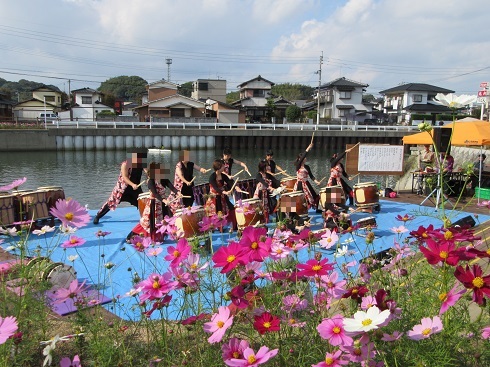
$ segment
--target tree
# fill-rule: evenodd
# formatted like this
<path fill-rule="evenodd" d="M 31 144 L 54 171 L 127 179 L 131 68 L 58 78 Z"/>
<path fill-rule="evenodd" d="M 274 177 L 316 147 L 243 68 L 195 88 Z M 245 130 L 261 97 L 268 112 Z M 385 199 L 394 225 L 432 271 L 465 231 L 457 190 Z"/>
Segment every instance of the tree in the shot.
<path fill-rule="evenodd" d="M 239 100 L 239 91 L 234 91 L 236 92 L 230 92 L 226 94 L 226 103 L 230 104 L 238 100 Z"/>
<path fill-rule="evenodd" d="M 142 97 L 146 92 L 147 81 L 137 76 L 119 76 L 117 77 L 111 78 L 102 83 L 98 89 L 101 92 L 108 95 L 112 95 L 116 99 L 121 99 L 125 101 L 132 101 L 138 103 L 141 101 Z"/>
<path fill-rule="evenodd" d="M 178 88 L 178 92 L 179 94 L 187 97 L 191 97 L 193 89 L 192 84 L 194 83 L 190 82 L 188 82 L 181 84 Z"/>
<path fill-rule="evenodd" d="M 288 121 L 292 122 L 296 122 L 301 116 L 302 110 L 301 112 L 301 108 L 296 105 L 292 105 L 288 106 L 285 112 L 285 115 Z"/>
<path fill-rule="evenodd" d="M 271 123 L 273 117 L 275 117 L 275 114 L 276 106 L 273 98 L 269 98 L 267 99 L 266 108 L 266 116 Z"/>
<path fill-rule="evenodd" d="M 286 83 L 279 84 L 272 86 L 271 93 L 276 96 L 281 96 L 290 101 L 295 100 L 307 100 L 312 99 L 312 96 L 314 93 L 315 88 L 306 85 Z"/>

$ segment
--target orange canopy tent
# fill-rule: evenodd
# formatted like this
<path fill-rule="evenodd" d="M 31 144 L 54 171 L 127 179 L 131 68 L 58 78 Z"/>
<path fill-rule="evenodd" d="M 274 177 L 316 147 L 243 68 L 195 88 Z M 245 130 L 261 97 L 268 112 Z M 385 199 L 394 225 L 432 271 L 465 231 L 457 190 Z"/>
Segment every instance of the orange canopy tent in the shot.
<path fill-rule="evenodd" d="M 446 125 L 440 128 L 453 128 L 453 131 L 451 141 L 451 145 L 458 146 L 479 146 L 490 145 L 490 122 L 486 121 L 476 120 L 477 121 L 460 122 L 456 122 Z M 408 145 L 424 145 L 433 143 L 432 136 L 432 132 L 423 132 L 414 134 L 403 137 L 403 144 Z"/>

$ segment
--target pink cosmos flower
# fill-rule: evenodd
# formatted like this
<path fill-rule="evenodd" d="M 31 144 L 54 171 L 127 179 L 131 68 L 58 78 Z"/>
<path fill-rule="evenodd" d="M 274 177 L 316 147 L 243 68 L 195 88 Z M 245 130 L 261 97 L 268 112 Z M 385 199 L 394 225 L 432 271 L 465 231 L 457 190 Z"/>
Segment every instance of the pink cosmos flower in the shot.
<path fill-rule="evenodd" d="M 199 227 L 202 232 L 212 231 L 213 230 L 217 228 L 218 228 L 217 223 L 217 217 L 213 216 L 211 217 L 205 216 L 198 224 Z"/>
<path fill-rule="evenodd" d="M 23 178 L 15 180 L 11 183 L 7 185 L 3 186 L 0 187 L 0 191 L 9 191 L 13 189 L 17 189 L 20 186 L 26 182 L 27 178 L 25 177 L 23 177 Z"/>
<path fill-rule="evenodd" d="M 112 233 L 107 231 L 98 230 L 95 234 L 98 238 L 102 237 L 106 237 L 108 235 Z"/>
<path fill-rule="evenodd" d="M 208 322 L 203 325 L 204 331 L 208 333 L 212 333 L 212 335 L 208 338 L 208 342 L 212 344 L 216 343 L 221 341 L 227 329 L 232 325 L 233 321 L 233 316 L 230 316 L 230 309 L 225 306 L 220 306 L 218 309 L 218 313 L 214 314 L 213 315 L 210 322 Z"/>
<path fill-rule="evenodd" d="M 328 228 L 322 236 L 322 238 L 319 242 L 320 246 L 323 248 L 328 249 L 337 244 L 339 240 L 339 237 L 336 231 L 331 231 Z"/>
<path fill-rule="evenodd" d="M 328 259 L 325 258 L 320 260 L 312 259 L 308 260 L 305 264 L 297 264 L 298 271 L 298 276 L 310 276 L 319 277 L 328 273 L 328 271 L 333 269 L 333 265 L 328 263 Z"/>
<path fill-rule="evenodd" d="M 490 337 L 490 326 L 488 326 L 484 328 L 483 327 L 481 335 L 483 339 L 489 339 Z"/>
<path fill-rule="evenodd" d="M 362 310 L 366 310 L 375 305 L 377 305 L 377 303 L 375 297 L 371 296 L 366 296 L 362 298 L 361 304 L 361 308 Z"/>
<path fill-rule="evenodd" d="M 177 285 L 176 289 L 186 288 L 184 287 L 189 287 L 189 289 L 197 289 L 198 281 L 197 283 L 196 277 L 195 277 L 188 272 L 185 268 L 181 267 L 170 267 L 170 271 L 174 277 L 174 278 L 178 283 L 178 287 Z"/>
<path fill-rule="evenodd" d="M 8 316 L 4 318 L 3 319 L 0 315 L 0 345 L 5 343 L 17 330 L 18 328 L 18 324 L 16 318 L 13 316 Z"/>
<path fill-rule="evenodd" d="M 243 353 L 243 358 L 233 358 L 224 361 L 227 366 L 238 367 L 255 367 L 265 363 L 271 358 L 278 354 L 278 349 L 269 350 L 269 348 L 263 345 L 255 355 L 254 351 L 250 347 L 246 348 Z"/>
<path fill-rule="evenodd" d="M 165 234 L 166 233 L 170 234 L 176 231 L 176 227 L 175 222 L 177 218 L 175 217 L 170 217 L 166 215 L 158 226 L 159 226 L 157 233 Z"/>
<path fill-rule="evenodd" d="M 326 352 L 325 360 L 317 364 L 312 365 L 312 367 L 335 367 L 348 364 L 350 362 L 347 360 L 342 359 L 342 351 L 340 350 L 335 351 L 337 352 L 331 353 Z"/>
<path fill-rule="evenodd" d="M 429 338 L 432 335 L 440 332 L 444 329 L 441 321 L 439 317 L 435 316 L 433 319 L 429 318 L 424 318 L 421 320 L 421 324 L 415 325 L 412 330 L 407 332 L 407 337 L 413 340 L 420 340 Z"/>
<path fill-rule="evenodd" d="M 84 292 L 88 287 L 85 286 L 85 280 L 80 284 L 78 283 L 78 279 L 74 279 L 70 284 L 68 288 L 61 288 L 56 291 L 56 298 L 54 302 L 55 304 L 66 302 L 69 298 L 74 300 L 81 297 L 82 292 Z"/>
<path fill-rule="evenodd" d="M 149 300 L 153 300 L 161 298 L 171 291 L 175 289 L 178 285 L 178 281 L 172 281 L 172 275 L 168 272 L 161 275 L 154 273 L 150 274 L 148 278 L 139 283 L 137 287 L 143 294 L 140 298 L 141 301 Z"/>
<path fill-rule="evenodd" d="M 80 364 L 80 359 L 78 355 L 75 355 L 73 359 L 73 362 L 70 358 L 66 357 L 62 358 L 60 362 L 60 367 L 82 367 L 81 362 Z"/>
<path fill-rule="evenodd" d="M 283 243 L 279 242 L 273 242 L 271 245 L 270 254 L 270 258 L 273 260 L 278 260 L 287 257 L 290 253 L 290 248 L 285 246 Z"/>
<path fill-rule="evenodd" d="M 207 268 L 210 264 L 207 262 L 201 265 L 200 262 L 200 256 L 199 254 L 195 254 L 191 252 L 192 253 L 189 253 L 183 264 L 187 271 L 191 273 L 198 273 L 203 270 Z"/>
<path fill-rule="evenodd" d="M 161 247 L 151 247 L 153 248 L 148 248 L 146 252 L 148 256 L 153 256 L 155 257 L 159 255 L 163 250 Z"/>
<path fill-rule="evenodd" d="M 243 359 L 243 353 L 245 349 L 249 348 L 249 343 L 245 340 L 240 340 L 236 338 L 231 338 L 228 343 L 222 344 L 222 357 L 224 361 L 234 358 L 237 359 Z"/>
<path fill-rule="evenodd" d="M 236 242 L 232 242 L 226 247 L 224 246 L 219 248 L 213 256 L 212 259 L 215 262 L 214 267 L 222 267 L 221 273 L 228 273 L 240 264 L 244 264 L 248 262 L 244 256 L 245 252 L 243 248 L 240 244 Z"/>
<path fill-rule="evenodd" d="M 70 199 L 59 199 L 56 203 L 54 208 L 50 209 L 50 213 L 61 221 L 64 226 L 68 226 L 75 227 L 79 228 L 84 226 L 90 221 L 90 217 L 86 208 L 80 205 L 76 200 Z"/>
<path fill-rule="evenodd" d="M 329 319 L 325 319 L 317 326 L 317 330 L 322 338 L 327 340 L 333 346 L 343 345 L 346 346 L 352 345 L 353 340 L 345 331 L 343 323 L 343 316 L 339 314 L 335 315 Z"/>
<path fill-rule="evenodd" d="M 396 331 L 391 334 L 383 333 L 383 337 L 380 339 L 387 342 L 391 342 L 399 340 L 404 334 L 405 333 L 401 332 Z"/>
<path fill-rule="evenodd" d="M 394 227 L 393 227 L 389 230 L 392 230 L 390 231 L 396 234 L 400 234 L 408 232 L 408 230 L 405 226 L 401 225 L 402 226 Z"/>
<path fill-rule="evenodd" d="M 288 295 L 284 297 L 282 301 L 284 305 L 281 309 L 289 313 L 292 312 L 300 311 L 306 309 L 308 305 L 308 301 L 305 299 L 301 299 L 298 295 L 294 294 L 290 295 Z"/>
<path fill-rule="evenodd" d="M 354 363 L 362 363 L 366 361 L 372 360 L 376 354 L 376 349 L 374 343 L 370 342 L 369 335 L 365 334 L 359 339 L 354 341 L 352 345 L 348 346 L 340 346 L 341 350 L 347 354 L 343 357 L 347 360 Z"/>
<path fill-rule="evenodd" d="M 164 259 L 168 261 L 171 261 L 170 266 L 173 267 L 178 266 L 187 256 L 191 250 L 191 247 L 186 239 L 182 237 L 178 242 L 176 247 L 170 245 L 167 250 L 169 254 Z"/>
<path fill-rule="evenodd" d="M 325 287 L 326 292 L 334 298 L 341 298 L 346 291 L 344 287 L 347 283 L 346 280 L 339 280 L 339 275 L 335 270 L 331 273 L 320 277 L 321 286 Z"/>
<path fill-rule="evenodd" d="M 132 246 L 136 251 L 140 252 L 144 252 L 152 243 L 152 241 L 150 237 L 144 237 L 137 235 L 131 238 L 130 242 Z"/>
<path fill-rule="evenodd" d="M 464 247 L 456 248 L 454 241 L 435 241 L 431 239 L 427 239 L 426 242 L 427 247 L 420 245 L 419 248 L 426 258 L 428 263 L 432 265 L 436 265 L 440 262 L 453 266 L 457 265 L 465 248 Z"/>
<path fill-rule="evenodd" d="M 448 293 L 444 293 L 439 296 L 439 297 L 442 302 L 441 309 L 440 307 L 439 315 L 442 315 L 444 313 L 460 299 L 466 292 L 466 290 L 464 289 L 458 291 L 456 286 L 455 285 Z"/>
<path fill-rule="evenodd" d="M 82 245 L 87 241 L 83 239 L 76 236 L 70 236 L 70 237 L 67 241 L 63 242 L 60 246 L 62 248 L 69 248 L 78 247 Z"/>
<path fill-rule="evenodd" d="M 241 246 L 242 246 L 246 249 L 246 253 L 249 257 L 249 261 L 256 261 L 261 262 L 269 255 L 271 246 L 272 240 L 271 238 L 267 237 L 267 228 L 257 228 L 249 226 L 244 229 L 242 236 L 239 242 Z"/>

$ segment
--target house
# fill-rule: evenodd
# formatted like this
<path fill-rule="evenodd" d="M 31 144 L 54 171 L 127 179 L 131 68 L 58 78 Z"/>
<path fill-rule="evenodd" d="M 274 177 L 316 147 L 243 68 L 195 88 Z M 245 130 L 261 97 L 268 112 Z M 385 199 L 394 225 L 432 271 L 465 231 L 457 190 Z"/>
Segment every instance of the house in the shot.
<path fill-rule="evenodd" d="M 246 119 L 253 122 L 258 121 L 269 122 L 269 114 L 273 109 L 276 121 L 284 119 L 285 111 L 287 107 L 293 104 L 293 103 L 284 99 L 284 98 L 272 95 L 271 90 L 274 83 L 258 75 L 257 77 L 247 81 L 237 86 L 239 90 L 239 100 L 232 102 L 231 106 L 238 108 L 245 111 Z"/>
<path fill-rule="evenodd" d="M 326 119 L 334 122 L 353 121 L 363 121 L 366 117 L 370 117 L 370 113 L 372 109 L 372 104 L 363 104 L 363 94 L 368 86 L 368 84 L 358 82 L 342 77 L 321 85 L 316 94 L 316 101 L 305 105 L 302 109 L 309 110 L 317 109 L 319 103 L 319 118 Z"/>
<path fill-rule="evenodd" d="M 201 101 L 178 94 L 178 85 L 162 79 L 146 86 L 147 93 L 142 97 L 142 105 L 135 107 L 134 110 L 138 115 L 141 122 L 157 119 L 166 119 L 170 118 L 174 119 L 189 118 L 206 118 L 206 103 Z"/>
<path fill-rule="evenodd" d="M 13 102 L 11 101 L 7 98 L 7 94 L 0 92 L 0 118 L 9 120 L 13 118 L 13 113 L 12 108 Z"/>
<path fill-rule="evenodd" d="M 89 88 L 83 88 L 81 89 L 73 90 L 72 92 L 74 104 L 71 108 L 70 115 L 71 120 L 91 121 L 95 121 L 97 119 L 97 115 L 103 111 L 114 112 L 113 108 L 102 104 L 102 99 L 103 93 L 93 89 Z"/>
<path fill-rule="evenodd" d="M 389 116 L 390 121 L 400 124 L 406 124 L 412 120 L 412 114 L 431 114 L 433 124 L 435 124 L 437 114 L 450 112 L 449 108 L 440 104 L 434 100 L 438 92 L 443 94 L 454 93 L 454 91 L 447 89 L 423 83 L 408 83 L 384 90 L 379 92 L 383 97 L 383 112 Z"/>
<path fill-rule="evenodd" d="M 193 99 L 200 100 L 204 100 L 211 99 L 218 102 L 226 103 L 226 80 L 218 79 L 198 79 L 197 81 L 193 82 L 192 87 L 193 88 L 191 96 Z"/>
<path fill-rule="evenodd" d="M 32 98 L 26 101 L 19 102 L 12 108 L 15 120 L 38 120 L 41 115 L 47 113 L 52 114 L 56 114 L 61 110 L 62 102 L 62 93 L 57 89 L 46 86 L 43 85 L 32 90 Z"/>

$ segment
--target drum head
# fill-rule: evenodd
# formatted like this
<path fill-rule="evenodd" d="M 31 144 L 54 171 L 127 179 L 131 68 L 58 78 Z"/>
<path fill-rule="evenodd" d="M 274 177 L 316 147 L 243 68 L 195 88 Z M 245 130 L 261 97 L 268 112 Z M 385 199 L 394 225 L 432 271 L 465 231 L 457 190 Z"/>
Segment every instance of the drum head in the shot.
<path fill-rule="evenodd" d="M 52 287 L 51 290 L 56 290 L 62 288 L 68 288 L 71 282 L 76 279 L 76 273 L 73 267 L 69 265 L 61 263 L 55 263 L 45 272 L 43 280 L 49 281 Z"/>

